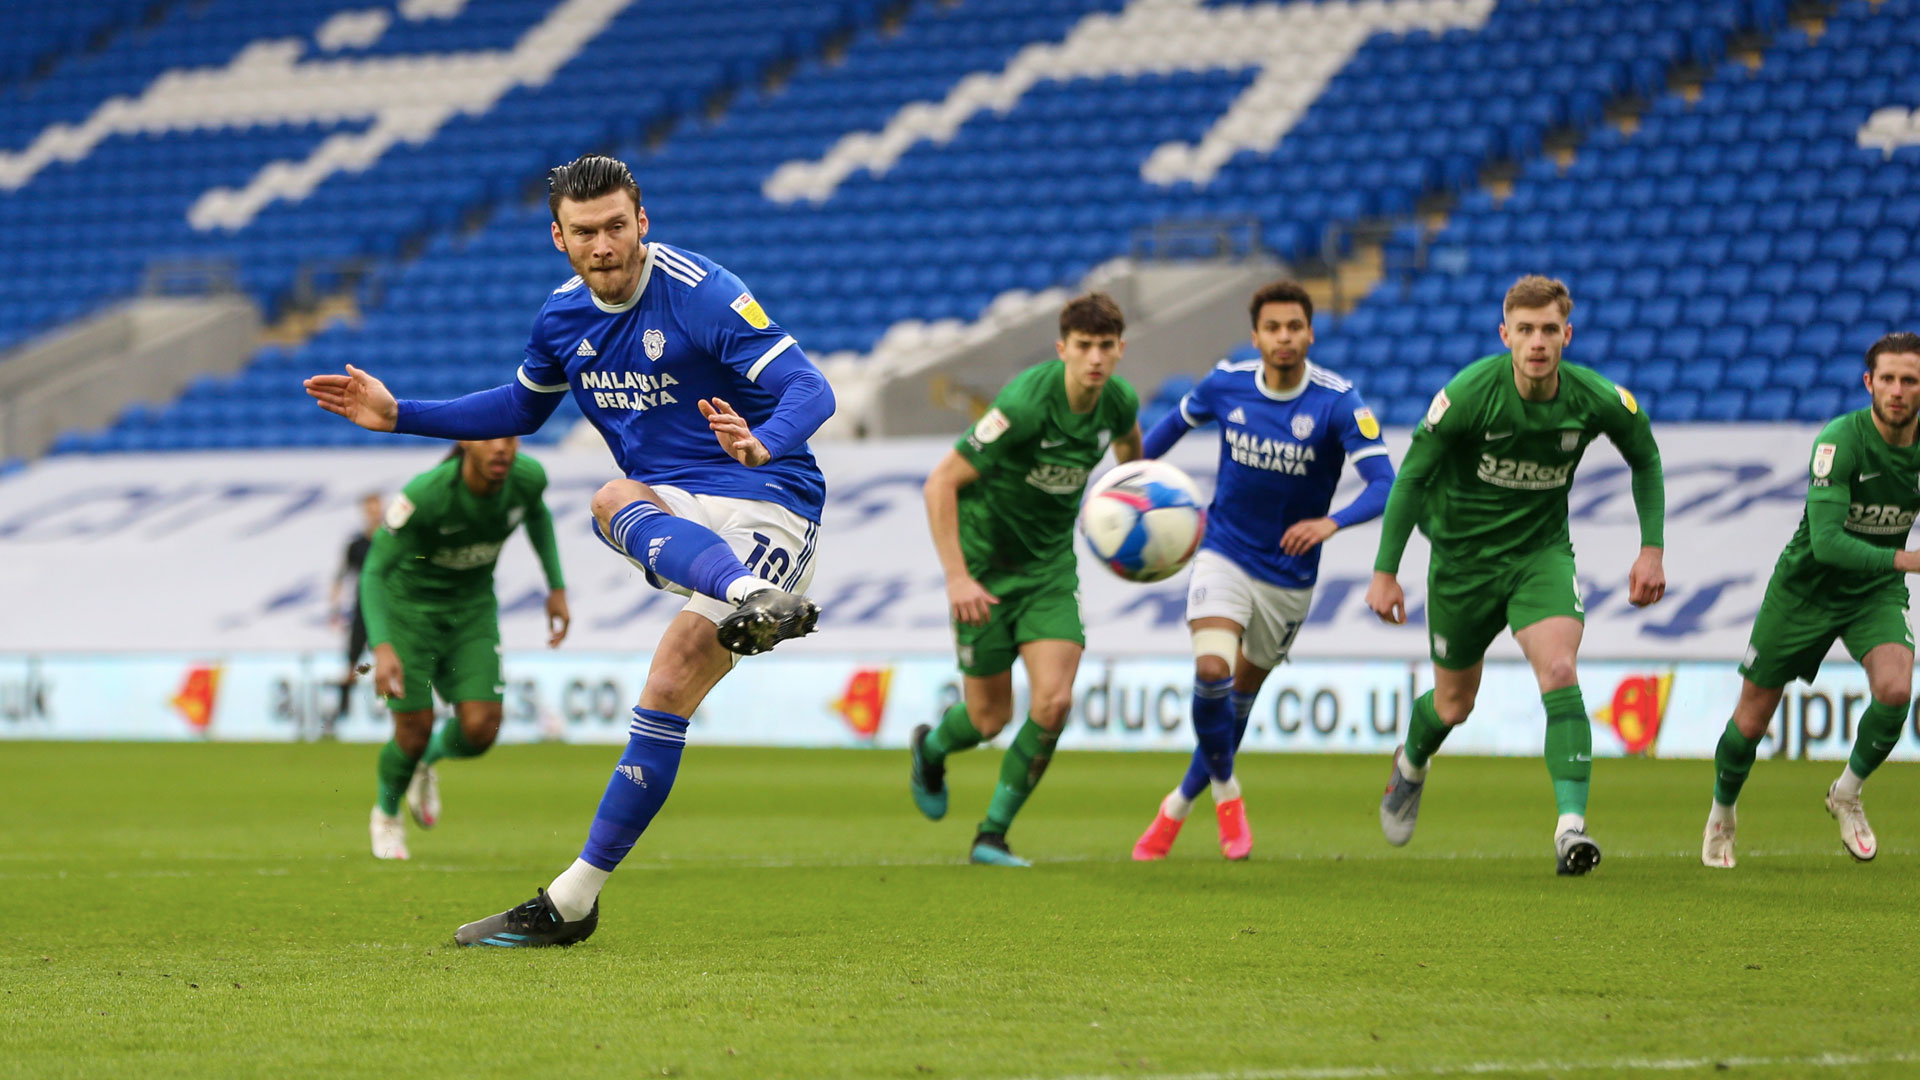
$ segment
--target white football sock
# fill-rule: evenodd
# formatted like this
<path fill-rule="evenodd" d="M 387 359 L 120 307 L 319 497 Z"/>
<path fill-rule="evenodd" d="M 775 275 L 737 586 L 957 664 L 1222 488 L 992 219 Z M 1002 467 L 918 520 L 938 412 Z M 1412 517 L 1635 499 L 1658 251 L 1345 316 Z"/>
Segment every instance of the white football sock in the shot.
<path fill-rule="evenodd" d="M 1555 830 L 1556 837 L 1570 830 L 1576 830 L 1584 832 L 1585 826 L 1585 818 L 1583 814 L 1566 813 L 1559 815 Z"/>
<path fill-rule="evenodd" d="M 1860 798 L 1865 778 L 1856 775 L 1849 764 L 1843 771 L 1835 787 L 1835 794 L 1851 798 Z"/>
<path fill-rule="evenodd" d="M 547 893 L 564 921 L 573 922 L 583 919 L 591 912 L 598 895 L 611 872 L 602 870 L 578 858 L 549 885 Z"/>
<path fill-rule="evenodd" d="M 1724 806 L 1714 801 L 1711 808 L 1709 818 L 1709 825 L 1716 824 L 1733 825 L 1737 820 L 1736 809 L 1732 806 Z"/>
<path fill-rule="evenodd" d="M 1237 780 L 1237 774 L 1224 781 L 1212 781 L 1210 786 L 1213 801 L 1216 806 L 1240 798 L 1242 794 L 1241 788 Z"/>
<path fill-rule="evenodd" d="M 727 586 L 725 600 L 737 606 L 750 596 L 775 587 L 772 583 L 751 575 L 736 579 Z"/>
<path fill-rule="evenodd" d="M 1416 768 L 1411 765 L 1403 750 L 1396 758 L 1398 770 L 1403 777 L 1411 781 L 1420 782 L 1424 780 L 1431 766 L 1430 760 L 1428 765 Z"/>
<path fill-rule="evenodd" d="M 1186 820 L 1193 806 L 1192 800 L 1186 799 L 1177 787 L 1163 801 L 1161 805 L 1161 812 L 1170 819 L 1177 821 L 1182 821 Z"/>

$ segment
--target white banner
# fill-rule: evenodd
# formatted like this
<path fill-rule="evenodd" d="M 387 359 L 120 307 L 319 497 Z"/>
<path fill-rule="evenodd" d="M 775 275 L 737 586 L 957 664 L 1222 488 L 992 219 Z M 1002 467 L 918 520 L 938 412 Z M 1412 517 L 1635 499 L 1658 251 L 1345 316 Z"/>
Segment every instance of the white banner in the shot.
<path fill-rule="evenodd" d="M 217 658 L 189 654 L 0 656 L 0 738 L 282 741 L 317 737 L 324 732 L 352 741 L 385 741 L 391 721 L 362 678 L 339 715 L 339 659 L 293 653 L 246 653 Z M 705 745 L 904 748 L 914 725 L 933 722 L 960 693 L 951 661 L 927 656 L 772 656 L 749 659 L 719 685 L 691 720 L 690 742 Z M 1388 753 L 1402 738 L 1412 700 L 1430 686 L 1426 665 L 1409 661 L 1307 661 L 1278 669 L 1257 699 L 1244 744 L 1247 751 Z M 1634 664 L 1602 661 L 1585 664 L 1581 674 L 1598 756 L 1710 757 L 1738 694 L 1739 678 L 1726 663 Z M 506 653 L 503 740 L 624 744 L 628 723 L 647 669 L 647 655 L 539 651 Z M 1063 748 L 1189 751 L 1192 669 L 1188 658 L 1094 657 L 1080 670 Z M 1762 755 L 1845 758 L 1867 696 L 1865 676 L 1855 664 L 1834 664 L 1811 687 L 1790 689 Z M 1475 714 L 1446 743 L 1450 753 L 1532 756 L 1541 752 L 1544 722 L 1538 691 L 1524 662 L 1489 662 Z M 1920 722 L 1911 717 L 1894 756 L 1920 759 Z M 1015 717 L 1025 712 L 1025 681 L 1016 675 Z"/>
<path fill-rule="evenodd" d="M 367 491 L 392 493 L 439 455 L 418 447 L 388 451 L 321 451 L 54 458 L 0 480 L 0 652 L 333 650 L 341 637 L 328 626 L 327 588 Z M 1805 458 L 1816 428 L 1789 425 L 1660 427 L 1667 483 L 1667 599 L 1650 609 L 1634 609 L 1625 601 L 1625 577 L 1639 546 L 1627 470 L 1604 440 L 1588 452 L 1570 506 L 1588 617 L 1583 658 L 1732 660 L 1740 655 L 1774 561 L 1795 528 L 1803 507 Z M 951 654 L 943 583 L 925 525 L 920 484 L 949 444 L 945 439 L 823 444 L 817 449 L 830 488 L 813 592 L 825 609 L 820 634 L 782 646 L 782 654 Z M 541 448 L 532 452 L 547 468 L 575 623 L 562 653 L 648 649 L 683 601 L 649 588 L 638 573 L 591 538 L 587 505 L 593 490 L 616 473 L 605 453 Z M 1383 627 L 1363 606 L 1379 529 L 1375 522 L 1329 540 L 1316 601 L 1294 651 L 1299 658 L 1423 658 L 1424 538 L 1414 537 L 1402 576 L 1414 624 Z M 1116 656 L 1185 655 L 1184 580 L 1132 586 L 1083 556 L 1081 579 L 1091 652 Z M 529 546 L 517 538 L 505 549 L 497 575 L 507 647 L 532 650 L 543 641 L 543 583 Z M 1170 456 L 1210 490 L 1218 435 L 1209 428 L 1189 435 Z M 1519 656 L 1505 636 L 1489 656 Z M 1390 432 L 1395 459 L 1406 446 L 1405 432 Z M 1349 474 L 1335 506 L 1358 490 Z"/>

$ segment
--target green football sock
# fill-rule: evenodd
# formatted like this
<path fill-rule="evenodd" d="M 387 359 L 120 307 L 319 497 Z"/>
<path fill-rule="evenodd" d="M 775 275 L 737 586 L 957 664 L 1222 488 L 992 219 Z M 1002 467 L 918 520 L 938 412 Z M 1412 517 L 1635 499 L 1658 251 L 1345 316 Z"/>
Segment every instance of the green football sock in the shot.
<path fill-rule="evenodd" d="M 1440 721 L 1433 703 L 1434 693 L 1430 690 L 1415 701 L 1404 747 L 1404 754 L 1407 764 L 1416 769 L 1425 767 L 1432 756 L 1450 734 L 1452 727 Z"/>
<path fill-rule="evenodd" d="M 978 831 L 1004 835 L 1046 770 L 1059 737 L 1058 733 L 1048 732 L 1029 717 L 1023 724 L 1003 760 L 998 781 L 985 819 Z"/>
<path fill-rule="evenodd" d="M 1899 740 L 1907 711 L 1905 707 L 1885 705 L 1873 699 L 1867 706 L 1860 719 L 1853 749 L 1850 757 L 1849 768 L 1855 776 L 1865 779 L 1886 759 Z"/>
<path fill-rule="evenodd" d="M 1734 720 L 1730 718 L 1718 742 L 1715 753 L 1716 776 L 1713 797 L 1716 804 L 1730 807 L 1734 805 L 1756 759 L 1759 738 L 1749 738 L 1742 734 Z"/>
<path fill-rule="evenodd" d="M 1592 732 L 1579 687 L 1575 685 L 1544 693 L 1541 697 L 1546 710 L 1545 759 L 1552 782 L 1559 813 L 1585 815 L 1592 769 Z"/>
<path fill-rule="evenodd" d="M 378 788 L 378 805 L 383 813 L 393 815 L 398 813 L 401 801 L 410 782 L 419 759 L 406 754 L 395 741 L 389 740 L 381 750 L 377 766 Z"/>
<path fill-rule="evenodd" d="M 430 766 L 443 759 L 456 759 L 476 757 L 486 752 L 486 747 L 475 747 L 465 739 L 463 727 L 457 715 L 445 721 L 432 736 L 420 763 L 423 766 Z"/>
<path fill-rule="evenodd" d="M 971 722 L 964 702 L 955 702 L 944 714 L 941 721 L 928 735 L 923 744 L 923 757 L 931 764 L 940 765 L 948 754 L 973 748 L 983 741 L 982 735 Z"/>

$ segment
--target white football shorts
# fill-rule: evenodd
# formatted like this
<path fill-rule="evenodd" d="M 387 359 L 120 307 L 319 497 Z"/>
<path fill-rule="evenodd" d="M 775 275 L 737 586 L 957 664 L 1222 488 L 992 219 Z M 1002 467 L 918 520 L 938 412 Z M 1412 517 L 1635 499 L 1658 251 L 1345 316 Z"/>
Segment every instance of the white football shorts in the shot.
<path fill-rule="evenodd" d="M 1313 588 L 1290 589 L 1261 581 L 1219 552 L 1204 548 L 1194 557 L 1190 572 L 1187 613 L 1188 620 L 1211 617 L 1229 618 L 1244 628 L 1240 647 L 1250 662 L 1269 671 L 1284 660 L 1311 607 Z"/>
<path fill-rule="evenodd" d="M 804 593 L 812 582 L 819 525 L 774 502 L 692 493 L 675 486 L 653 485 L 652 489 L 664 500 L 674 515 L 704 525 L 722 537 L 751 572 L 789 592 Z M 734 609 L 731 604 L 649 576 L 649 580 L 668 591 L 690 597 L 684 608 L 716 624 Z"/>

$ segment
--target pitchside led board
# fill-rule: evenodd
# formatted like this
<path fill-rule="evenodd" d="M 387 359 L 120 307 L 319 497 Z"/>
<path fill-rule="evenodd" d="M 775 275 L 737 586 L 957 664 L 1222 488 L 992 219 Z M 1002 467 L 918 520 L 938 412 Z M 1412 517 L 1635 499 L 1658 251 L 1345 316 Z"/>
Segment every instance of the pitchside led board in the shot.
<path fill-rule="evenodd" d="M 191 470 L 170 457 L 58 457 L 0 480 L 0 737 L 291 739 L 331 730 L 345 739 L 384 739 L 388 722 L 363 680 L 345 717 L 336 717 L 341 637 L 328 626 L 327 592 L 366 491 L 391 492 L 439 458 L 439 446 L 419 441 L 392 451 L 195 454 Z M 1625 468 L 1603 442 L 1590 451 L 1570 500 L 1588 618 L 1581 677 L 1601 753 L 1708 756 L 1738 693 L 1734 668 L 1775 558 L 1799 519 L 1813 427 L 1658 428 L 1668 480 L 1668 599 L 1644 611 L 1625 603 L 1625 574 L 1639 545 Z M 942 580 L 925 528 L 919 487 L 947 441 L 819 446 L 830 489 L 813 592 L 826 611 L 819 634 L 742 663 L 692 720 L 695 743 L 897 747 L 957 693 Z M 614 470 L 599 447 L 531 450 L 547 468 L 575 623 L 561 650 L 545 650 L 539 567 L 524 539 L 511 540 L 498 570 L 506 675 L 506 738 L 619 743 L 645 674 L 648 649 L 682 601 L 656 591 L 592 539 L 585 504 Z M 1404 574 L 1413 624 L 1383 627 L 1363 606 L 1378 529 L 1368 524 L 1329 541 L 1319 591 L 1290 663 L 1275 673 L 1257 704 L 1246 744 L 1256 750 L 1387 752 L 1400 739 L 1412 698 L 1429 686 L 1422 612 L 1426 544 L 1413 541 Z M 1076 690 L 1067 746 L 1184 750 L 1192 659 L 1184 626 L 1184 580 L 1132 586 L 1085 558 L 1080 569 L 1090 646 Z M 1837 651 L 1814 686 L 1793 686 L 1764 753 L 1844 757 L 1866 695 L 1864 675 Z M 1538 692 L 1510 640 L 1493 649 L 1476 715 L 1449 743 L 1450 752 L 1537 754 L 1540 736 Z M 1169 456 L 1210 490 L 1216 440 L 1210 428 L 1192 434 Z M 1912 723 L 1895 755 L 1920 759 L 1920 733 Z M 1407 434 L 1388 433 L 1397 458 Z"/>

